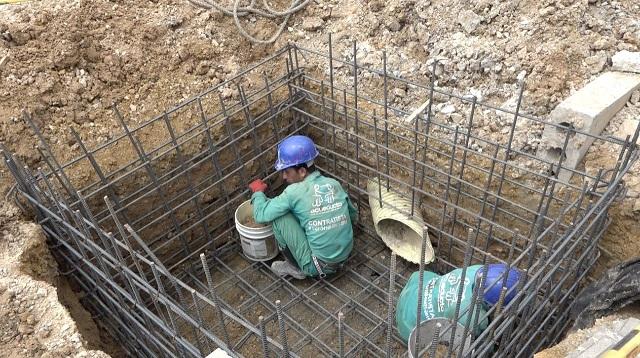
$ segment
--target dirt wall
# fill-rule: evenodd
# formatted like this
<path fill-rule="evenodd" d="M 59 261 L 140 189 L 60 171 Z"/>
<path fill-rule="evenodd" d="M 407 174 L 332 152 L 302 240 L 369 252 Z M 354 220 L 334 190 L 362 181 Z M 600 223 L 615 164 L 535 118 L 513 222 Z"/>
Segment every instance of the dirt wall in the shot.
<path fill-rule="evenodd" d="M 101 341 L 98 330 L 91 316 L 80 304 L 77 295 L 68 285 L 64 277 L 59 276 L 56 263 L 50 253 L 40 226 L 23 218 L 18 208 L 7 202 L 0 204 L 0 317 L 0 340 L 4 357 L 60 357 L 64 356 L 85 357 L 108 357 L 100 349 L 106 348 L 109 352 L 119 353 L 119 348 L 111 349 L 112 343 L 105 343 Z"/>

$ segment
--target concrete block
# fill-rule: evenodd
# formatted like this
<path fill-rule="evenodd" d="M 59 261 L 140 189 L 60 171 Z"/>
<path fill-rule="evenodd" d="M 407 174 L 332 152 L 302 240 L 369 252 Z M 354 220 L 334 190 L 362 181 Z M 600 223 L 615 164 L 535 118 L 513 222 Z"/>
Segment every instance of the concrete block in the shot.
<path fill-rule="evenodd" d="M 640 320 L 633 318 L 629 318 L 625 320 L 619 319 L 608 324 L 603 324 L 589 329 L 589 338 L 581 343 L 572 351 L 567 354 L 566 358 L 597 358 L 604 352 L 621 340 L 632 330 L 640 324 Z"/>
<path fill-rule="evenodd" d="M 636 74 L 620 72 L 608 72 L 601 75 L 558 105 L 550 114 L 548 122 L 545 126 L 538 152 L 538 156 L 553 163 L 558 163 L 567 135 L 569 138 L 562 166 L 575 169 L 581 161 L 595 139 L 584 134 L 580 134 L 569 129 L 573 129 L 594 135 L 599 135 L 611 119 L 626 103 L 634 90 L 640 88 L 640 74 Z M 560 181 L 569 181 L 571 173 L 563 169 L 559 174 Z"/>
<path fill-rule="evenodd" d="M 631 52 L 624 50 L 615 54 L 612 58 L 612 70 L 617 71 L 640 73 L 640 52 Z"/>

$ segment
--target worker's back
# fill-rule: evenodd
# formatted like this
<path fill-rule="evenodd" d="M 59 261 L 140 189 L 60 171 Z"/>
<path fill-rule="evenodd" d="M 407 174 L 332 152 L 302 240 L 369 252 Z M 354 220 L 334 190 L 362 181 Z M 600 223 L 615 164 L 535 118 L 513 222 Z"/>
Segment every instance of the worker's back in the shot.
<path fill-rule="evenodd" d="M 472 304 L 472 292 L 476 274 L 482 265 L 474 265 L 467 268 L 462 292 L 460 288 L 462 269 L 456 269 L 442 276 L 432 272 L 425 271 L 423 278 L 423 304 L 420 322 L 434 318 L 447 318 L 452 320 L 456 318 L 457 297 L 461 291 L 458 322 L 464 326 L 470 317 L 469 310 Z M 416 326 L 417 307 L 419 284 L 419 272 L 414 272 L 409 278 L 398 299 L 396 311 L 396 322 L 399 334 L 404 341 L 408 341 L 410 333 Z M 475 333 L 479 334 L 487 325 L 486 318 L 475 322 Z M 475 314 L 478 318 L 484 315 L 485 310 L 481 304 Z"/>
<path fill-rule="evenodd" d="M 347 258 L 351 251 L 353 244 L 353 237 L 352 220 L 356 220 L 357 214 L 346 193 L 336 180 L 322 176 L 319 172 L 315 171 L 302 181 L 288 186 L 283 193 L 290 199 L 291 210 L 305 231 L 308 242 L 313 255 L 326 262 L 340 262 Z"/>

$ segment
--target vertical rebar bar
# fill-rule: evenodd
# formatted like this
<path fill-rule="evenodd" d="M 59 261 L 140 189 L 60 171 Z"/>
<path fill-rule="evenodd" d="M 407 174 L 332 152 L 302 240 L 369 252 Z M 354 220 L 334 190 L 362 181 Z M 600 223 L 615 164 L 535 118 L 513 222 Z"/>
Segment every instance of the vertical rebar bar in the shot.
<path fill-rule="evenodd" d="M 222 170 L 219 158 L 220 154 L 214 143 L 206 114 L 202 105 L 201 97 L 198 97 L 198 106 L 200 114 L 200 118 L 205 131 L 209 153 L 215 174 L 215 175 L 211 177 L 222 181 L 223 177 Z M 228 190 L 223 190 L 225 202 L 231 202 Z M 233 217 L 233 212 L 225 205 L 225 212 L 228 218 Z M 219 100 L 222 108 L 224 107 L 224 103 L 222 102 L 222 98 L 220 95 Z M 228 135 L 230 132 L 228 126 L 224 125 L 225 129 Z M 228 123 L 228 117 L 225 117 L 225 123 Z M 235 141 L 231 147 L 235 149 Z M 240 167 L 241 172 L 242 174 L 244 168 Z M 231 137 L 228 137 L 229 141 L 233 141 Z M 213 241 L 211 245 L 215 248 Z"/>
<path fill-rule="evenodd" d="M 437 322 L 435 327 L 433 333 L 432 339 L 430 345 L 427 357 L 431 357 L 436 358 L 436 354 L 438 346 L 440 341 L 440 337 L 441 323 Z M 414 358 L 418 358 L 420 357 L 416 357 Z"/>
<path fill-rule="evenodd" d="M 164 183 L 160 182 L 143 147 L 141 143 L 134 136 L 129 129 L 118 109 L 114 104 L 112 108 L 116 116 L 117 121 L 123 129 L 132 146 L 137 154 L 141 164 L 143 165 L 148 176 L 151 180 L 161 200 L 161 204 L 167 214 L 168 213 L 172 224 L 176 234 L 181 233 L 181 226 L 173 208 L 169 206 L 167 198 L 169 197 L 163 187 Z M 178 235 L 183 247 L 183 252 L 185 256 L 189 254 L 189 246 L 184 235 Z"/>
<path fill-rule="evenodd" d="M 294 59 L 295 67 L 296 71 L 299 71 L 300 67 L 298 53 L 298 49 L 296 45 L 295 44 L 291 44 L 292 49 L 293 47 L 294 53 Z M 305 79 L 300 79 L 303 80 Z"/>
<path fill-rule="evenodd" d="M 455 157 L 456 153 L 456 146 L 455 144 L 457 140 L 459 132 L 459 126 L 456 125 L 454 135 L 454 140 L 452 148 L 451 154 L 448 165 L 447 174 L 447 179 L 445 189 L 443 195 L 443 206 L 441 219 L 440 224 L 441 229 L 438 233 L 438 240 L 437 245 L 439 249 L 442 235 L 445 229 L 445 222 L 447 215 L 447 209 L 449 201 L 449 195 L 451 183 Z M 452 218 L 448 246 L 448 252 L 447 259 L 453 262 L 452 257 L 454 230 L 456 223 Z M 458 180 L 456 185 L 460 185 L 460 181 Z M 460 196 L 458 193 L 458 197 Z"/>
<path fill-rule="evenodd" d="M 374 132 L 374 141 L 376 160 L 376 172 L 378 188 L 378 199 L 380 208 L 383 208 L 382 193 L 381 173 L 380 166 L 380 158 L 378 140 L 378 126 L 377 117 L 375 109 L 373 110 Z"/>
<path fill-rule="evenodd" d="M 168 274 L 170 273 L 159 258 L 154 254 L 142 239 L 132 227 L 128 224 L 124 224 L 124 227 L 134 239 L 138 245 L 149 257 L 159 267 Z"/>
<path fill-rule="evenodd" d="M 603 168 L 599 168 L 599 169 L 594 179 L 591 191 L 592 191 L 593 194 L 596 194 L 601 180 L 603 175 Z"/>
<path fill-rule="evenodd" d="M 464 138 L 464 145 L 458 178 L 458 181 L 462 181 L 464 175 L 464 171 L 465 171 L 468 152 L 470 150 L 469 145 L 472 131 L 473 127 L 475 113 L 477 102 L 477 97 L 473 95 L 472 99 L 472 103 L 470 112 L 469 117 L 467 132 Z"/>
<path fill-rule="evenodd" d="M 230 117 L 227 111 L 222 95 L 219 92 L 218 99 L 221 107 L 221 111 L 223 115 L 224 121 L 224 125 L 225 130 L 230 142 L 235 156 L 234 159 L 238 168 L 240 168 L 240 172 L 243 178 L 249 178 L 246 171 L 246 162 L 243 161 L 241 155 L 239 151 L 238 146 L 235 135 L 235 132 L 231 126 Z"/>
<path fill-rule="evenodd" d="M 574 134 L 575 136 L 575 131 L 570 127 L 568 127 L 566 131 L 565 138 L 563 144 L 563 146 L 560 153 L 557 166 L 557 170 L 554 171 L 554 176 L 556 179 L 559 178 L 560 172 L 562 168 L 562 165 L 566 156 L 566 151 L 568 146 L 569 140 Z"/>
<path fill-rule="evenodd" d="M 422 311 L 422 305 L 424 293 L 424 271 L 426 250 L 427 246 L 428 234 L 428 226 L 423 226 L 421 250 L 419 266 L 419 276 L 418 291 L 416 313 L 416 332 L 415 336 L 414 357 L 418 357 L 418 353 L 420 344 L 420 338 Z"/>
<path fill-rule="evenodd" d="M 478 297 L 479 305 L 482 305 L 484 300 L 484 295 L 486 290 L 486 286 L 488 271 L 486 268 L 486 265 L 483 265 L 482 272 L 478 284 Z M 478 314 L 474 318 L 471 328 L 473 331 L 478 326 L 481 314 L 480 315 L 481 310 L 478 310 Z"/>
<path fill-rule="evenodd" d="M 55 208 L 59 213 L 61 222 L 64 220 L 69 220 L 69 222 L 75 222 L 75 218 L 73 214 L 68 215 L 64 213 L 66 212 L 62 207 L 63 205 L 68 208 L 68 205 L 55 189 L 47 176 L 39 169 L 39 175 L 43 180 L 45 184 L 45 195 L 47 190 L 51 198 L 52 206 L 52 210 L 55 206 Z M 78 239 L 78 235 L 74 234 L 66 225 L 61 225 L 63 230 L 67 236 L 72 238 L 74 242 L 81 254 L 85 258 L 89 257 L 83 245 L 81 245 Z M 71 216 L 71 220 L 68 219 L 67 216 Z"/>
<path fill-rule="evenodd" d="M 501 341 L 500 348 L 497 353 L 498 355 L 503 354 L 506 356 L 512 356 L 511 349 L 516 345 L 512 345 L 505 351 L 505 347 L 507 347 L 513 337 L 511 337 L 515 324 L 516 326 L 517 316 L 511 319 L 510 323 L 506 330 L 502 335 L 502 339 Z M 518 281 L 516 286 L 515 295 L 510 302 L 511 307 L 517 310 L 519 302 L 521 301 L 524 295 L 522 291 L 527 280 L 528 274 L 527 270 L 521 270 L 522 276 Z M 513 313 L 517 315 L 517 312 Z"/>
<path fill-rule="evenodd" d="M 435 90 L 436 74 L 436 69 L 438 61 L 434 60 L 431 71 L 431 80 L 429 86 L 429 98 L 427 108 L 427 115 L 424 130 L 425 139 L 424 144 L 424 149 L 422 157 L 422 163 L 426 164 L 427 158 L 427 153 L 429 134 L 430 129 L 432 120 L 432 108 Z M 418 186 L 422 189 L 424 189 L 424 184 L 426 172 L 426 167 L 427 166 L 423 165 L 421 171 L 421 178 Z M 418 117 L 415 119 L 418 120 Z"/>
<path fill-rule="evenodd" d="M 497 320 L 501 315 L 504 304 L 504 302 L 508 288 L 506 287 L 502 287 L 495 307 L 494 316 L 494 320 Z M 496 326 L 494 325 L 489 336 L 493 339 L 495 339 L 495 336 Z M 506 278 L 504 278 L 503 281 L 506 281 Z"/>
<path fill-rule="evenodd" d="M 333 157 L 333 172 L 337 174 L 337 167 L 336 144 L 336 136 L 335 115 L 336 107 L 335 88 L 334 79 L 333 56 L 332 35 L 330 32 L 328 35 L 329 67 L 330 93 L 332 106 L 331 119 L 333 125 L 332 128 L 332 135 Z"/>
<path fill-rule="evenodd" d="M 337 135 L 336 114 L 336 108 L 337 104 L 333 92 L 333 88 L 332 91 L 331 113 L 332 135 L 332 149 L 333 169 L 333 173 L 338 173 L 337 160 L 337 139 Z"/>
<path fill-rule="evenodd" d="M 519 232 L 520 232 L 518 228 L 514 228 L 511 240 L 508 254 L 507 258 L 507 262 L 511 265 L 513 258 L 513 256 L 515 252 L 517 247 L 517 243 L 519 236 Z"/>
<path fill-rule="evenodd" d="M 31 185 L 28 185 L 27 181 L 20 172 L 15 156 L 4 151 L 1 152 L 5 155 L 5 163 L 8 169 L 16 181 L 17 189 L 23 191 L 34 198 L 34 194 Z M 44 216 L 43 214 L 38 212 L 37 214 L 40 221 Z M 20 206 L 19 200 L 16 200 L 16 204 Z M 41 152 L 42 157 L 44 157 Z M 0 146 L 2 145 L 0 142 Z"/>
<path fill-rule="evenodd" d="M 325 111 L 326 113 L 326 104 L 324 92 L 325 92 L 325 85 L 323 80 L 321 80 L 320 83 L 320 89 L 321 105 L 320 114 L 323 119 L 324 124 L 323 129 L 323 144 L 324 148 L 328 148 L 327 144 L 329 139 L 328 130 L 329 125 L 328 121 L 324 120 L 327 117 Z"/>
<path fill-rule="evenodd" d="M 355 39 L 353 42 L 353 72 L 354 110 L 355 132 L 355 142 L 356 162 L 360 162 L 360 139 L 359 141 L 360 133 L 359 126 L 358 85 L 358 76 L 357 53 L 357 45 Z M 360 165 L 356 165 L 356 188 L 358 188 L 361 179 L 360 174 Z M 356 190 L 356 194 L 359 208 L 362 208 L 362 196 L 360 192 Z"/>
<path fill-rule="evenodd" d="M 414 122 L 413 150 L 411 160 L 412 158 L 412 177 L 411 200 L 411 207 L 410 216 L 413 217 L 415 212 L 416 200 L 416 195 L 417 173 L 417 159 L 418 139 L 419 121 L 417 117 Z"/>
<path fill-rule="evenodd" d="M 396 257 L 396 252 L 391 252 L 390 262 L 389 269 L 389 287 L 387 301 L 387 321 L 386 344 L 386 357 L 391 357 L 391 343 L 393 328 L 394 297 L 395 287 L 395 279 Z"/>
<path fill-rule="evenodd" d="M 31 116 L 27 111 L 23 111 L 23 118 L 32 129 L 39 141 L 42 147 L 38 146 L 38 148 L 41 152 L 43 158 L 46 158 L 54 164 L 51 167 L 53 172 L 59 180 L 62 186 L 72 199 L 75 197 L 75 191 L 73 186 L 71 182 L 68 177 L 51 150 L 38 126 L 36 125 Z"/>
<path fill-rule="evenodd" d="M 269 358 L 269 350 L 267 338 L 266 329 L 264 318 L 261 314 L 258 319 L 259 319 L 260 338 L 262 351 L 263 351 L 263 355 L 265 358 Z"/>
<path fill-rule="evenodd" d="M 478 217 L 476 228 L 478 235 L 480 231 L 481 218 L 484 217 L 487 204 L 488 197 L 491 192 L 491 184 L 492 184 L 495 172 L 495 167 L 498 161 L 498 156 L 500 148 L 497 144 L 494 149 L 493 153 L 491 157 L 491 163 L 485 184 L 482 191 L 483 192 L 482 199 L 482 205 Z M 458 205 L 459 201 L 459 195 L 456 198 L 455 204 Z M 454 209 L 454 221 L 456 218 L 456 209 Z M 477 243 L 477 241 L 474 241 L 474 247 Z"/>
<path fill-rule="evenodd" d="M 253 145 L 252 146 L 255 158 L 260 158 L 261 155 L 265 153 L 262 149 L 257 134 L 256 123 L 255 119 L 251 114 L 249 107 L 250 104 L 247 99 L 245 93 L 244 88 L 240 84 L 236 84 L 239 91 L 240 99 L 244 114 L 246 119 L 247 124 L 250 129 L 251 136 Z M 263 160 L 255 159 L 258 161 L 258 165 L 263 178 L 268 176 L 268 170 Z"/>
<path fill-rule="evenodd" d="M 474 247 L 472 244 L 473 238 L 473 229 L 469 228 L 468 231 L 467 240 L 463 265 L 459 283 L 454 314 L 452 322 L 450 339 L 449 342 L 448 357 L 452 357 L 454 346 L 456 329 L 458 325 L 457 323 L 460 318 L 460 308 L 462 303 L 462 299 L 464 295 L 466 275 L 467 275 L 467 270 L 469 266 L 473 255 Z M 471 317 L 467 316 L 467 320 Z"/>
<path fill-rule="evenodd" d="M 343 109 L 345 124 L 345 138 L 346 146 L 345 150 L 348 156 L 350 154 L 350 131 L 348 126 L 349 122 L 348 115 L 347 100 L 346 89 L 343 89 L 342 93 L 343 101 Z M 346 159 L 346 170 L 347 190 L 349 194 L 352 185 L 354 185 L 354 180 L 352 180 L 350 161 Z M 356 183 L 356 189 L 357 187 L 357 181 Z"/>
<path fill-rule="evenodd" d="M 190 193 L 191 199 L 196 209 L 199 218 L 204 218 L 205 216 L 203 211 L 196 191 L 193 185 L 194 180 L 192 176 L 191 169 L 186 167 L 186 158 L 184 157 L 173 128 L 167 112 L 166 111 L 163 117 L 168 132 L 170 136 L 171 142 L 175 149 L 176 155 L 180 167 L 185 174 L 189 193 Z M 209 242 L 212 242 L 213 240 L 206 220 L 201 220 L 202 228 Z"/>
<path fill-rule="evenodd" d="M 580 212 L 582 211 L 582 204 L 588 193 L 588 189 L 589 183 L 585 180 L 584 180 L 580 195 L 577 204 L 575 205 L 575 209 L 574 214 L 571 220 L 572 226 L 576 223 L 577 223 L 580 216 Z"/>
<path fill-rule="evenodd" d="M 202 329 L 203 325 L 202 313 L 199 305 L 197 301 L 197 297 L 195 289 L 189 289 L 193 301 L 196 314 L 196 322 L 197 326 L 195 330 L 196 334 L 195 334 L 198 345 L 198 347 L 203 347 L 202 339 L 200 330 Z M 209 340 L 206 340 L 207 352 L 212 351 Z M 204 356 L 206 352 L 201 352 Z"/>
<path fill-rule="evenodd" d="M 103 199 L 107 207 L 109 213 L 116 226 L 117 229 L 123 241 L 127 247 L 127 250 L 131 252 L 133 249 L 127 237 L 124 226 L 123 226 L 118 218 L 117 214 L 111 202 L 107 196 L 104 196 Z M 145 274 L 140 264 L 135 256 L 132 256 L 132 259 L 136 268 L 141 276 Z M 120 253 L 116 250 L 116 254 Z"/>
<path fill-rule="evenodd" d="M 225 324 L 223 312 L 222 312 L 219 301 L 218 296 L 215 291 L 214 285 L 205 254 L 201 252 L 200 258 L 205 275 L 210 295 L 212 300 L 214 304 L 221 331 L 222 331 L 224 341 L 230 349 L 232 347 L 230 343 L 231 343 Z"/>
<path fill-rule="evenodd" d="M 332 38 L 332 34 L 333 33 L 329 32 L 328 37 L 328 52 L 329 60 L 328 58 L 329 64 L 329 77 L 330 83 L 331 99 L 333 100 L 335 99 L 334 94 L 334 80 L 333 59 L 333 55 Z"/>
<path fill-rule="evenodd" d="M 541 194 L 540 199 L 537 206 L 536 213 L 532 219 L 531 224 L 528 235 L 530 240 L 531 240 L 540 233 L 539 230 L 544 220 L 545 213 L 542 211 L 545 200 L 549 186 L 551 182 L 551 175 L 545 175 L 544 184 Z M 549 164 L 549 168 L 547 172 L 551 173 L 553 168 L 553 164 Z"/>
<path fill-rule="evenodd" d="M 338 345 L 339 357 L 342 358 L 345 356 L 344 351 L 344 320 L 344 315 L 341 311 L 338 314 Z"/>
<path fill-rule="evenodd" d="M 630 135 L 627 135 L 622 145 L 622 148 L 620 152 L 614 166 L 611 170 L 611 177 L 610 182 L 614 182 L 614 181 L 618 174 L 620 169 L 622 166 L 624 161 L 626 161 L 625 153 L 627 148 L 631 145 L 630 139 Z"/>
<path fill-rule="evenodd" d="M 279 130 L 278 126 L 276 122 L 276 112 L 273 105 L 273 93 L 271 89 L 269 79 L 265 73 L 263 76 L 265 83 L 265 89 L 267 92 L 267 98 L 269 109 L 269 116 L 271 120 L 272 128 L 274 136 L 276 143 L 279 142 Z"/>
<path fill-rule="evenodd" d="M 486 268 L 483 273 L 478 280 L 474 282 L 474 287 L 472 293 L 471 301 L 471 305 L 468 310 L 468 315 L 464 325 L 464 329 L 462 337 L 462 341 L 459 350 L 458 357 L 464 357 L 466 341 L 467 341 L 467 336 L 473 337 L 475 333 L 475 327 L 474 323 L 476 315 L 480 317 L 481 312 L 480 308 L 482 304 L 483 299 L 484 279 L 486 276 Z"/>
<path fill-rule="evenodd" d="M 175 320 L 171 307 L 165 303 L 167 314 L 168 315 L 172 330 L 172 337 L 177 351 L 183 355 L 181 356 L 187 356 L 183 346 L 178 342 L 178 336 L 181 334 Z M 150 265 L 156 284 L 158 290 L 160 294 L 166 297 L 167 295 L 163 284 L 160 278 L 160 276 L 154 263 L 152 261 Z"/>
<path fill-rule="evenodd" d="M 118 209 L 123 209 L 122 215 L 125 219 L 125 221 L 129 221 L 127 213 L 123 207 L 119 197 L 116 193 L 114 189 L 112 184 L 107 181 L 101 168 L 93 155 L 86 147 L 79 134 L 72 128 L 70 128 L 72 134 L 76 142 L 84 154 L 84 155 L 89 161 L 97 175 L 101 183 L 106 189 Z"/>
<path fill-rule="evenodd" d="M 385 149 L 385 156 L 386 162 L 385 166 L 386 182 L 386 187 L 387 193 L 390 189 L 390 168 L 389 147 L 389 125 L 388 121 L 385 121 L 384 126 Z"/>
<path fill-rule="evenodd" d="M 278 319 L 279 330 L 281 342 L 283 349 L 283 355 L 285 358 L 289 358 L 290 354 L 287 340 L 285 322 L 285 318 L 282 311 L 281 300 L 276 300 L 275 302 L 277 319 Z"/>
<path fill-rule="evenodd" d="M 499 178 L 497 191 L 496 192 L 495 200 L 490 221 L 495 222 L 495 220 L 502 196 L 503 184 L 504 184 L 506 171 L 511 155 L 512 146 L 516 128 L 517 122 L 519 118 L 525 87 L 524 82 L 521 82 L 513 120 L 510 128 L 508 140 L 505 152 L 504 161 Z M 493 229 L 493 224 L 489 228 L 487 235 L 487 242 L 492 241 Z"/>
<path fill-rule="evenodd" d="M 638 148 L 637 143 L 638 139 L 640 136 L 640 122 L 636 127 L 633 136 L 629 142 L 629 148 Z M 627 165 L 632 155 L 635 151 L 633 150 L 628 150 L 628 151 L 622 164 L 620 167 L 620 171 L 621 171 L 628 166 Z M 621 149 L 621 152 L 624 152 L 627 147 L 626 146 Z"/>
<path fill-rule="evenodd" d="M 78 211 L 78 215 L 82 211 L 89 221 L 94 229 L 99 240 L 103 247 L 107 252 L 115 250 L 109 243 L 104 232 L 100 228 L 96 220 L 85 199 L 82 195 L 78 194 L 77 197 L 79 201 L 80 205 L 80 210 Z M 79 223 L 86 226 L 84 219 Z"/>
<path fill-rule="evenodd" d="M 386 181 L 386 188 L 388 192 L 390 188 L 390 180 L 389 176 L 390 172 L 389 163 L 390 163 L 389 154 L 389 148 L 388 125 L 389 120 L 388 115 L 388 86 L 387 63 L 387 56 L 386 51 L 383 51 L 383 70 L 384 110 L 384 118 L 385 144 L 386 152 L 385 157 L 386 161 L 385 165 Z"/>

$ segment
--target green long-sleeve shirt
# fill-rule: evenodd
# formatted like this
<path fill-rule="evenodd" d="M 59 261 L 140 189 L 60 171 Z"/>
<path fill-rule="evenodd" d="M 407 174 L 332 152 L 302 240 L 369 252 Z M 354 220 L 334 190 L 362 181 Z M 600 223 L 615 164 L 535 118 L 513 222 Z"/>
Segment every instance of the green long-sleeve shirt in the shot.
<path fill-rule="evenodd" d="M 429 271 L 424 271 L 423 282 L 423 302 L 420 322 L 434 318 L 442 318 L 455 319 L 458 295 L 462 278 L 462 269 L 456 269 L 446 274 L 441 276 Z M 406 343 L 411 332 L 416 326 L 417 307 L 419 286 L 419 272 L 414 272 L 409 278 L 398 299 L 396 313 L 396 322 L 399 334 Z M 477 309 L 471 321 L 470 308 L 473 304 L 472 297 L 476 274 L 482 265 L 468 266 L 465 276 L 459 310 L 458 322 L 463 326 L 477 323 L 473 330 L 477 336 L 487 327 L 487 319 L 483 318 L 486 311 L 481 303 Z"/>
<path fill-rule="evenodd" d="M 315 171 L 308 175 L 303 181 L 289 185 L 279 196 L 270 199 L 266 197 L 264 193 L 257 192 L 252 195 L 252 200 L 254 219 L 259 223 L 270 222 L 283 215 L 290 212 L 297 218 L 306 235 L 312 254 L 323 261 L 330 263 L 341 262 L 347 258 L 351 251 L 353 244 L 353 234 L 352 223 L 357 220 L 357 211 L 344 190 L 336 180 L 322 176 L 319 172 Z"/>

